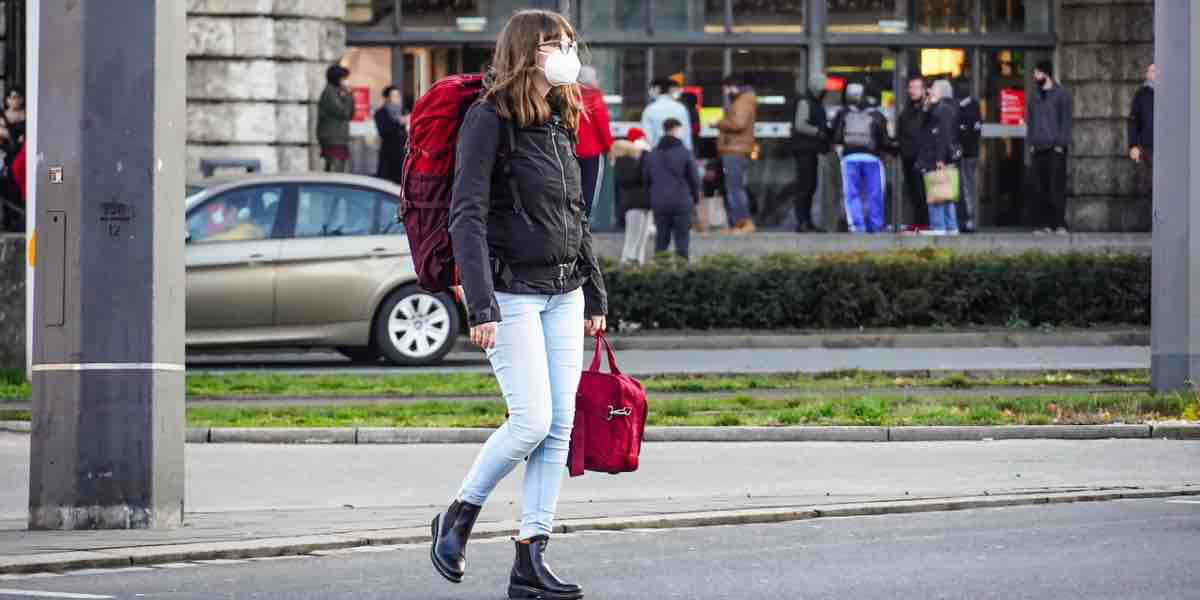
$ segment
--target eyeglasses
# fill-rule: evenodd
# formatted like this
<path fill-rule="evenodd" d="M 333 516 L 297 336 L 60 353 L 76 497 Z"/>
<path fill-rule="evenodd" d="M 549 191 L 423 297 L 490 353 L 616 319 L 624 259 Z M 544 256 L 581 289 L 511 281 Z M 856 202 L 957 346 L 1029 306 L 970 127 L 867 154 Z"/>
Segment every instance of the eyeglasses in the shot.
<path fill-rule="evenodd" d="M 557 47 L 564 54 L 569 54 L 573 52 L 577 52 L 578 46 L 577 42 L 568 38 L 563 38 L 559 40 L 551 40 L 539 44 L 539 48 L 550 46 L 551 47 Z"/>

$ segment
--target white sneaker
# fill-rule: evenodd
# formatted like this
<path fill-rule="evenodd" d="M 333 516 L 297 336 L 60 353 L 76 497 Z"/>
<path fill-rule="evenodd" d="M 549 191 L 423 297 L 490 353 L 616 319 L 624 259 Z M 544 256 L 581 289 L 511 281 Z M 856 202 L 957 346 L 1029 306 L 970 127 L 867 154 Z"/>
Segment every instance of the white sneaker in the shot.
<path fill-rule="evenodd" d="M 1069 231 L 1064 227 L 1060 227 L 1055 230 L 1055 234 L 1064 236 L 1069 235 Z"/>
<path fill-rule="evenodd" d="M 926 236 L 943 236 L 947 235 L 947 232 L 943 230 L 921 230 L 919 234 Z"/>
<path fill-rule="evenodd" d="M 953 236 L 959 236 L 960 234 L 960 230 L 955 229 L 957 230 L 951 230 L 946 233 L 946 235 Z"/>

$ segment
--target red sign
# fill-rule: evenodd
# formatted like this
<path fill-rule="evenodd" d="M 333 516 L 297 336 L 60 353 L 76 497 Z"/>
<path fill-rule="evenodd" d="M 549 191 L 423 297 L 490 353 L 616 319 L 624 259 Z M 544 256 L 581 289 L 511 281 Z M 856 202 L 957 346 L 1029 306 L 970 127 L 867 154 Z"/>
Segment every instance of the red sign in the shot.
<path fill-rule="evenodd" d="M 1001 89 L 1000 102 L 1001 117 L 1000 121 L 1002 125 L 1021 125 L 1025 124 L 1026 106 L 1025 91 L 1017 89 Z"/>
<path fill-rule="evenodd" d="M 356 87 L 352 88 L 355 109 L 352 119 L 355 122 L 362 122 L 368 120 L 370 113 L 370 88 L 365 87 Z"/>

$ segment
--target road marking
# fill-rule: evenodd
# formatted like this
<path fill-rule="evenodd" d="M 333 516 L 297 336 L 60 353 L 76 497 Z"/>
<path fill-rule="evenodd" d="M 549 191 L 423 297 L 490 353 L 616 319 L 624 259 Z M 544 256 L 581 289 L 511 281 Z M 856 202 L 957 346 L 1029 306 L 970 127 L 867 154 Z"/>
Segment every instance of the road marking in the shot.
<path fill-rule="evenodd" d="M 1167 503 L 1190 504 L 1200 504 L 1200 500 L 1168 500 Z"/>
<path fill-rule="evenodd" d="M 7 595 L 31 597 L 54 598 L 79 599 L 110 599 L 114 596 L 102 595 L 50 592 L 35 591 L 31 590 L 7 589 L 0 589 L 0 595 Z"/>
<path fill-rule="evenodd" d="M 167 363 L 62 363 L 58 364 L 41 364 L 33 365 L 32 370 L 36 372 L 69 371 L 164 371 L 181 372 L 185 370 L 185 366 L 181 364 Z"/>

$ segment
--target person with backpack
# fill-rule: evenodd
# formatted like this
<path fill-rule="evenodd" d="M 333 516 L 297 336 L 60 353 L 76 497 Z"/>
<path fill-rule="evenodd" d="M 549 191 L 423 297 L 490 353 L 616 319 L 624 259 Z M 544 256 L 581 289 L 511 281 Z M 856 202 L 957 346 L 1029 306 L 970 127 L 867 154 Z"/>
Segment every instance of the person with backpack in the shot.
<path fill-rule="evenodd" d="M 815 225 L 812 217 L 813 199 L 818 183 L 820 155 L 829 151 L 829 128 L 824 107 L 821 99 L 825 92 L 826 76 L 822 73 L 816 73 L 811 77 L 805 94 L 797 99 L 793 112 L 792 135 L 792 148 L 796 166 L 795 229 L 796 233 L 823 232 L 821 228 Z"/>
<path fill-rule="evenodd" d="M 890 151 L 891 144 L 887 135 L 886 118 L 879 112 L 870 108 L 864 98 L 864 85 L 856 83 L 846 86 L 847 106 L 841 109 L 834 119 L 832 136 L 834 144 L 838 145 L 842 161 L 843 194 L 848 229 L 852 233 L 878 233 L 884 229 L 884 209 L 885 169 L 881 159 L 884 151 Z"/>
<path fill-rule="evenodd" d="M 958 103 L 958 142 L 963 151 L 960 165 L 961 177 L 961 200 L 958 204 L 960 230 L 964 233 L 974 233 L 977 228 L 976 216 L 978 209 L 978 176 L 980 144 L 983 126 L 982 116 L 979 102 L 964 88 L 961 93 L 962 99 Z"/>
<path fill-rule="evenodd" d="M 518 466 L 525 464 L 522 516 L 508 588 L 508 598 L 577 599 L 584 595 L 579 585 L 563 581 L 544 563 L 564 474 L 574 420 L 576 395 L 582 372 L 584 334 L 598 336 L 606 329 L 607 295 L 593 245 L 574 145 L 584 103 L 577 81 L 581 67 L 575 31 L 562 15 L 544 10 L 522 10 L 511 17 L 499 35 L 492 63 L 482 82 L 460 77 L 444 88 L 434 87 L 427 93 L 465 99 L 482 86 L 456 131 L 439 132 L 456 136 L 448 232 L 466 300 L 470 339 L 486 352 L 507 404 L 509 417 L 488 439 L 449 506 L 433 518 L 431 558 L 436 570 L 450 582 L 461 582 L 466 570 L 466 545 L 480 511 L 497 484 Z M 415 157 L 406 168 L 414 193 L 424 185 L 412 174 L 435 168 L 422 145 L 438 143 L 430 138 L 450 115 L 458 119 L 460 104 L 437 106 L 430 102 L 430 122 L 426 124 L 422 102 L 415 106 L 409 128 Z M 409 207 L 428 206 L 426 196 L 406 200 Z"/>
<path fill-rule="evenodd" d="M 958 142 L 958 109 L 953 97 L 953 88 L 948 80 L 942 79 L 934 82 L 930 89 L 928 114 L 923 131 L 918 158 L 918 167 L 922 173 L 927 185 L 926 193 L 928 205 L 930 229 L 921 233 L 932 235 L 956 235 L 960 234 L 957 217 L 956 200 L 936 197 L 929 185 L 931 173 L 938 172 L 953 172 L 953 196 L 959 196 L 958 165 L 962 156 L 962 150 Z"/>
<path fill-rule="evenodd" d="M 667 119 L 664 123 L 664 134 L 657 147 L 643 159 L 643 173 L 649 192 L 657 232 L 656 253 L 667 251 L 673 238 L 676 254 L 685 260 L 689 259 L 689 248 L 691 224 L 695 205 L 699 202 L 701 190 L 700 182 L 691 151 L 683 145 L 684 124 L 675 119 Z"/>
<path fill-rule="evenodd" d="M 629 130 L 625 139 L 615 141 L 612 148 L 613 164 L 617 201 L 626 223 L 621 261 L 622 264 L 645 264 L 645 250 L 653 230 L 653 224 L 650 200 L 642 168 L 642 162 L 650 148 L 641 129 L 634 127 Z"/>

